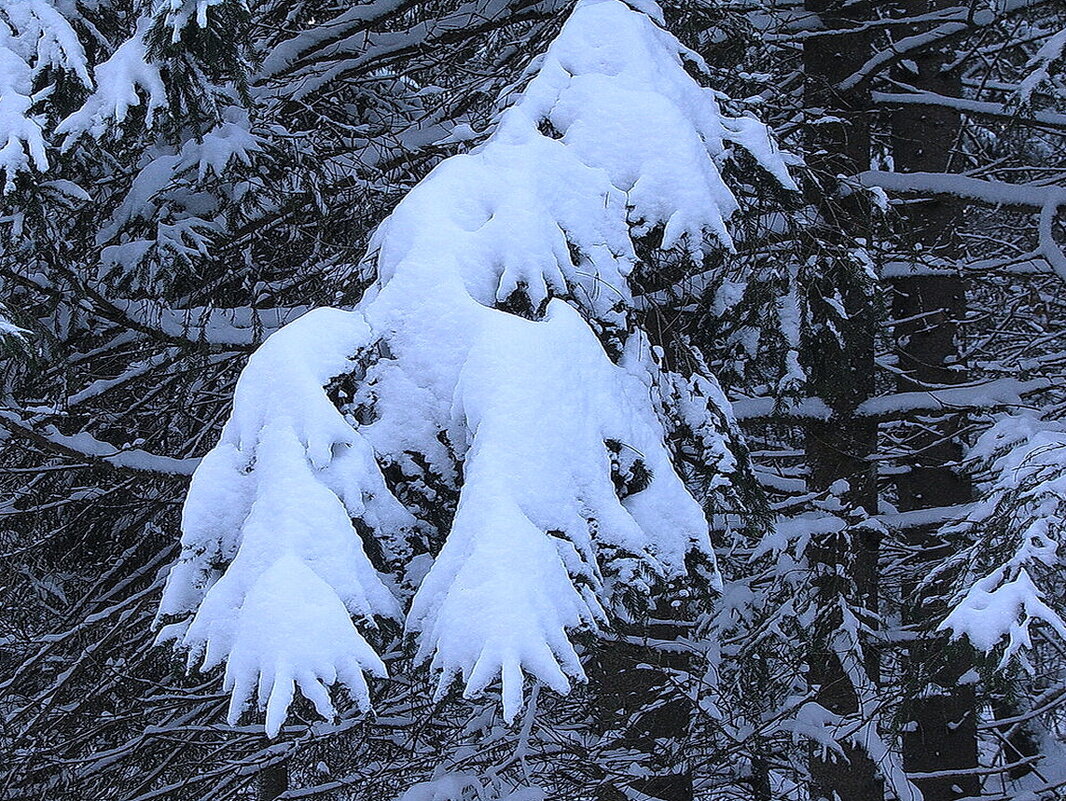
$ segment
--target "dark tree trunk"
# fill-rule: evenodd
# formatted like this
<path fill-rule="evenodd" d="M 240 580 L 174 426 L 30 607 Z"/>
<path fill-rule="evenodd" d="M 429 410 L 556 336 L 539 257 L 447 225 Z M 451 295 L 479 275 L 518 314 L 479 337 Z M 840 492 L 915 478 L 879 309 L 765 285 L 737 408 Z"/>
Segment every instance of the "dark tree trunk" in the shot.
<path fill-rule="evenodd" d="M 288 768 L 285 762 L 268 765 L 258 775 L 258 790 L 257 797 L 258 801 L 275 801 L 280 795 L 288 790 Z"/>
<path fill-rule="evenodd" d="M 610 738 L 609 747 L 641 754 L 647 773 L 639 778 L 610 777 L 597 791 L 597 801 L 623 801 L 629 796 L 616 785 L 620 782 L 646 796 L 663 801 L 694 801 L 693 777 L 685 755 L 693 714 L 692 701 L 671 679 L 670 670 L 686 672 L 692 667 L 689 654 L 673 650 L 667 651 L 641 641 L 677 640 L 685 635 L 684 627 L 664 622 L 651 623 L 619 624 L 619 640 L 597 642 L 587 666 L 596 724 L 601 735 Z M 669 608 L 659 608 L 660 618 L 669 619 Z"/>
<path fill-rule="evenodd" d="M 870 458 L 877 446 L 877 425 L 856 415 L 856 408 L 874 394 L 874 310 L 867 281 L 848 248 L 854 238 L 866 235 L 868 215 L 858 198 L 841 191 L 839 176 L 851 175 L 870 167 L 870 101 L 866 90 L 842 92 L 838 85 L 864 63 L 873 51 L 869 33 L 848 32 L 870 16 L 870 3 L 806 0 L 805 9 L 819 15 L 822 29 L 841 33 L 809 40 L 804 44 L 805 105 L 840 121 L 814 125 L 808 162 L 819 184 L 814 200 L 823 223 L 817 234 L 825 247 L 819 263 L 823 292 L 838 294 L 849 318 L 840 326 L 842 342 L 807 342 L 807 368 L 812 390 L 833 410 L 831 420 L 809 426 L 806 439 L 811 489 L 822 491 L 846 481 L 842 500 L 858 515 L 877 512 L 876 476 Z M 841 597 L 853 608 L 876 611 L 878 603 L 878 536 L 861 527 L 815 539 L 809 553 L 814 564 L 816 589 L 825 610 L 835 609 Z M 883 798 L 883 785 L 873 762 L 862 749 L 846 744 L 844 758 L 811 754 L 812 796 L 845 801 L 876 801 Z M 812 639 L 808 678 L 817 691 L 817 702 L 838 715 L 853 715 L 859 711 L 859 698 L 830 642 L 842 621 L 831 610 L 818 621 Z M 878 664 L 872 652 L 866 652 L 869 677 L 876 681 Z"/>
<path fill-rule="evenodd" d="M 976 699 L 974 683 L 958 681 L 972 666 L 972 652 L 965 643 L 950 643 L 934 630 L 947 611 L 940 597 L 943 587 L 921 585 L 928 572 L 952 552 L 953 546 L 932 527 L 909 530 L 909 544 L 917 555 L 903 589 L 904 603 L 903 620 L 920 633 L 908 653 L 909 694 L 903 745 L 905 767 L 909 772 L 964 771 L 977 765 Z M 957 323 L 965 309 L 964 283 L 960 278 L 921 276 L 897 280 L 895 312 L 898 319 L 921 317 L 920 321 L 896 327 L 902 366 L 923 383 L 953 383 L 965 379 L 965 372 L 944 369 L 958 352 L 955 342 Z M 958 434 L 962 421 L 956 416 L 925 416 L 909 433 L 908 446 L 914 449 L 909 471 L 898 479 L 899 508 L 904 511 L 955 505 L 969 501 L 973 495 L 968 480 L 954 469 L 962 453 Z M 917 779 L 926 801 L 948 801 L 980 793 L 976 776 Z M 915 389 L 915 385 L 903 380 L 899 389 Z"/>
<path fill-rule="evenodd" d="M 962 643 L 950 644 L 934 631 L 947 610 L 939 597 L 943 588 L 922 586 L 922 579 L 953 550 L 933 527 L 910 530 L 908 537 L 916 557 L 903 588 L 904 622 L 921 633 L 908 652 L 908 672 L 911 686 L 903 744 L 905 769 L 909 772 L 960 771 L 961 775 L 916 780 L 927 801 L 948 801 L 980 793 L 978 777 L 963 773 L 978 764 L 974 683 L 958 681 L 972 668 L 972 651 Z M 959 327 L 967 308 L 965 279 L 953 265 L 961 255 L 956 235 L 960 214 L 959 204 L 944 198 L 911 204 L 906 211 L 907 231 L 915 243 L 914 273 L 894 280 L 893 314 L 899 322 L 894 331 L 902 391 L 966 382 L 968 374 L 960 360 Z M 899 509 L 906 511 L 958 505 L 972 500 L 971 482 L 956 468 L 963 451 L 960 433 L 965 421 L 956 414 L 927 415 L 906 429 L 909 471 L 897 479 Z M 893 114 L 893 156 L 896 171 L 953 171 L 963 166 L 953 162 L 953 149 L 960 126 L 958 113 L 949 108 L 904 107 Z M 919 73 L 904 76 L 920 89 L 950 96 L 961 96 L 961 81 L 958 72 L 946 68 L 946 54 L 933 49 L 913 56 Z M 944 0 L 906 0 L 905 9 L 909 15 L 925 14 L 950 5 Z"/>
<path fill-rule="evenodd" d="M 1003 725 L 996 728 L 997 735 L 1002 744 L 1006 762 L 1016 765 L 1007 771 L 1008 778 L 1016 781 L 1029 774 L 1033 769 L 1030 759 L 1041 754 L 1041 745 L 1039 736 L 1022 721 L 1014 724 Z M 1000 695 L 992 701 L 993 712 L 997 720 L 1008 720 L 1018 716 L 1023 712 L 1013 698 Z"/>

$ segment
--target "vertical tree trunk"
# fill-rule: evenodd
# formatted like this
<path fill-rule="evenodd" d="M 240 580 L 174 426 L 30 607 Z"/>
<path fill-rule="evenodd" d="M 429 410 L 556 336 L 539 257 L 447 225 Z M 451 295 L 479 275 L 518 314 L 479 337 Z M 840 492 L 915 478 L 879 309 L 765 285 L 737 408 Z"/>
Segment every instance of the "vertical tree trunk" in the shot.
<path fill-rule="evenodd" d="M 267 766 L 258 775 L 258 786 L 257 801 L 274 801 L 288 789 L 288 769 L 286 761 Z"/>
<path fill-rule="evenodd" d="M 813 126 L 813 144 L 808 162 L 821 184 L 815 200 L 823 223 L 818 235 L 826 246 L 819 265 L 826 292 L 836 292 L 849 318 L 841 325 L 842 345 L 831 348 L 811 342 L 807 367 L 812 389 L 832 408 L 832 419 L 809 426 L 806 439 L 811 489 L 822 491 L 846 481 L 842 499 L 849 508 L 875 514 L 877 503 L 876 477 L 870 458 L 877 446 L 877 425 L 858 417 L 854 410 L 874 393 L 874 310 L 860 269 L 851 258 L 848 247 L 853 238 L 866 234 L 867 213 L 855 199 L 843 198 L 838 176 L 854 174 L 870 167 L 870 97 L 863 89 L 843 93 L 837 85 L 866 61 L 871 53 L 871 36 L 865 32 L 848 32 L 870 16 L 870 3 L 833 0 L 805 0 L 806 11 L 819 15 L 819 29 L 841 33 L 808 40 L 804 43 L 805 105 L 839 121 Z M 861 530 L 817 538 L 809 551 L 816 573 L 815 584 L 823 609 L 834 610 L 842 598 L 852 607 L 877 610 L 878 582 L 878 538 L 873 531 Z M 883 797 L 883 785 L 873 762 L 863 750 L 848 744 L 843 758 L 811 755 L 812 797 L 851 801 L 875 801 Z M 817 689 L 817 702 L 838 715 L 853 715 L 859 711 L 859 698 L 830 642 L 842 621 L 830 610 L 815 627 L 809 664 L 809 680 Z M 867 653 L 867 671 L 876 680 L 876 658 Z"/>
<path fill-rule="evenodd" d="M 904 622 L 922 633 L 908 652 L 908 673 L 912 685 L 903 745 L 905 767 L 909 772 L 964 771 L 978 765 L 974 684 L 958 682 L 972 667 L 970 648 L 932 633 L 946 611 L 936 599 L 936 587 L 919 590 L 922 580 L 953 548 L 933 527 L 913 529 L 908 536 L 917 558 L 904 588 Z M 961 256 L 956 235 L 960 213 L 959 204 L 943 198 L 910 205 L 905 215 L 917 249 L 913 274 L 894 280 L 893 314 L 899 322 L 894 332 L 901 376 L 898 389 L 905 391 L 964 382 L 968 375 L 960 360 L 959 325 L 966 312 L 966 285 L 960 272 L 950 267 Z M 956 505 L 972 500 L 970 481 L 955 468 L 962 454 L 960 415 L 925 416 L 907 430 L 909 471 L 897 480 L 900 510 L 914 510 Z M 896 171 L 950 171 L 961 166 L 952 162 L 952 150 L 960 125 L 959 115 L 950 108 L 902 108 L 893 114 L 893 157 Z M 904 76 L 920 89 L 950 96 L 961 96 L 961 81 L 957 71 L 946 69 L 946 56 L 936 49 L 914 56 L 919 74 Z M 916 780 L 927 801 L 948 801 L 980 793 L 976 776 L 960 775 Z M 905 0 L 905 11 L 913 17 L 955 4 L 946 0 Z"/>
<path fill-rule="evenodd" d="M 664 650 L 640 641 L 672 641 L 686 636 L 685 626 L 665 622 L 677 613 L 663 603 L 654 611 L 660 622 L 618 624 L 619 640 L 597 642 L 588 665 L 589 685 L 593 695 L 593 708 L 599 733 L 610 738 L 610 747 L 641 754 L 647 774 L 637 777 L 625 777 L 625 785 L 645 796 L 662 801 L 694 801 L 693 777 L 685 756 L 693 713 L 692 700 L 672 682 L 668 670 L 689 671 L 692 659 L 685 652 Z M 631 796 L 610 781 L 599 788 L 596 797 L 599 801 L 624 801 Z"/>
<path fill-rule="evenodd" d="M 977 766 L 977 750 L 974 683 L 958 683 L 972 666 L 972 652 L 963 642 L 951 643 L 933 631 L 947 610 L 935 598 L 943 588 L 919 586 L 930 570 L 952 552 L 952 544 L 939 537 L 936 526 L 910 529 L 908 541 L 917 557 L 903 586 L 903 621 L 920 633 L 908 652 L 908 696 L 903 746 L 905 767 L 909 772 L 962 771 Z M 958 352 L 955 340 L 959 319 L 965 311 L 964 281 L 953 277 L 914 276 L 896 281 L 895 317 L 914 321 L 895 328 L 902 365 L 919 384 L 901 380 L 900 390 L 913 390 L 919 385 L 964 381 L 965 372 L 946 370 Z M 926 416 L 909 432 L 910 470 L 898 479 L 899 509 L 905 511 L 955 505 L 971 500 L 970 483 L 952 467 L 961 457 L 959 416 Z M 926 801 L 950 801 L 979 793 L 979 782 L 975 776 L 917 779 Z"/>

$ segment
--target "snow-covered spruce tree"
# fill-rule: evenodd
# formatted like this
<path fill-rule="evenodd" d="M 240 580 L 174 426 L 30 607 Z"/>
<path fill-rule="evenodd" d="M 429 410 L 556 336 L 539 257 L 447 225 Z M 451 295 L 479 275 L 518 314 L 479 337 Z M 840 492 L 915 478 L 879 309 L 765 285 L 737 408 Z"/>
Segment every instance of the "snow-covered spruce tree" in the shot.
<path fill-rule="evenodd" d="M 225 662 L 233 723 L 253 697 L 266 709 L 266 731 L 277 734 L 297 689 L 327 718 L 334 712 L 327 688 L 338 681 L 367 707 L 366 673 L 383 676 L 386 668 L 364 636 L 378 618 L 399 618 L 407 601 L 406 627 L 439 675 L 440 693 L 460 679 L 471 696 L 499 681 L 506 719 L 522 707 L 524 675 L 564 693 L 585 675 L 570 633 L 602 628 L 665 582 L 684 578 L 700 560 L 713 583 L 713 560 L 703 508 L 684 487 L 663 437 L 671 419 L 717 419 L 713 378 L 674 378 L 660 371 L 647 337 L 633 326 L 629 277 L 638 265 L 633 242 L 655 234 L 658 245 L 699 260 L 710 247 L 730 247 L 726 221 L 737 205 L 717 169 L 736 143 L 784 185 L 791 185 L 783 161 L 756 120 L 721 116 L 714 91 L 700 87 L 685 69 L 696 58 L 660 27 L 659 9 L 648 3 L 637 10 L 616 0 L 582 0 L 484 146 L 444 162 L 404 199 L 377 232 L 364 266 L 376 280 L 353 310 L 317 309 L 276 333 L 253 355 L 237 386 L 232 419 L 194 476 L 184 513 L 183 555 L 171 572 L 160 610 L 161 641 L 174 640 L 189 651 L 189 664 L 207 669 Z M 724 439 L 705 430 L 704 445 L 710 451 Z"/>
<path fill-rule="evenodd" d="M 0 785 L 19 798 L 136 796 L 142 784 L 227 798 L 249 779 L 233 764 L 272 758 L 258 735 L 212 728 L 226 713 L 160 651 L 149 648 L 161 581 L 156 567 L 172 561 L 187 476 L 224 422 L 236 377 L 248 354 L 272 330 L 314 305 L 360 294 L 361 283 L 342 279 L 399 193 L 458 145 L 445 141 L 458 124 L 483 121 L 486 106 L 529 57 L 513 38 L 541 42 L 556 13 L 554 4 L 487 0 L 413 6 L 377 0 L 354 7 L 325 0 L 256 3 L 14 0 L 0 9 L 20 87 L 30 67 L 28 116 L 40 134 L 47 165 L 20 157 L 14 190 L 0 195 L 0 297 L 15 324 L 30 331 L 25 352 L 3 360 L 2 459 L 4 581 L 0 582 L 0 683 L 6 703 Z M 1 141 L 30 154 L 29 145 L 5 127 Z M 307 754 L 306 741 L 293 736 L 278 745 Z M 3 117 L 23 127 L 22 115 Z"/>

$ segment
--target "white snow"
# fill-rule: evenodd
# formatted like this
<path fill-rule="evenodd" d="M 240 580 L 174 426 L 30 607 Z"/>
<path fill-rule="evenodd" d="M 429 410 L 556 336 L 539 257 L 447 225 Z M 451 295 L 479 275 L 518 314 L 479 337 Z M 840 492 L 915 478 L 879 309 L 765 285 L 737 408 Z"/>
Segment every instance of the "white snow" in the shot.
<path fill-rule="evenodd" d="M 968 454 L 969 460 L 988 471 L 988 492 L 952 530 L 973 536 L 975 542 L 960 558 L 972 563 L 968 571 L 971 581 L 957 597 L 954 606 L 939 628 L 951 631 L 955 637 L 966 636 L 977 649 L 989 653 L 1006 640 L 1000 663 L 1004 666 L 1015 657 L 1024 661 L 1024 650 L 1032 647 L 1031 626 L 1042 624 L 1065 640 L 1066 630 L 1060 585 L 1041 586 L 1037 579 L 1061 573 L 1064 558 L 1060 552 L 1066 527 L 1066 426 L 1028 414 L 1001 415 L 994 425 L 981 435 Z"/>
<path fill-rule="evenodd" d="M 1066 52 L 1066 27 L 1050 37 L 1030 60 L 1025 67 L 1031 71 L 1020 84 L 1018 89 L 1017 94 L 1022 103 L 1029 103 L 1034 92 L 1046 81 L 1050 81 L 1052 76 L 1051 65 Z"/>
<path fill-rule="evenodd" d="M 468 801 L 474 798 L 484 801 L 544 801 L 546 794 L 541 788 L 528 786 L 514 788 L 496 787 L 473 774 L 449 772 L 431 780 L 417 783 L 404 792 L 396 801 Z"/>
<path fill-rule="evenodd" d="M 0 338 L 7 337 L 13 338 L 17 340 L 22 340 L 29 332 L 17 326 L 6 317 L 7 310 L 0 304 Z"/>
<path fill-rule="evenodd" d="M 0 170 L 4 175 L 4 193 L 13 191 L 16 174 L 33 169 L 43 172 L 48 168 L 47 140 L 43 117 L 33 114 L 31 110 L 36 98 L 33 93 L 34 78 L 48 70 L 72 73 L 86 85 L 90 83 L 84 51 L 69 21 L 47 0 L 0 0 Z"/>
<path fill-rule="evenodd" d="M 405 623 L 439 676 L 439 692 L 460 678 L 471 696 L 500 680 L 504 716 L 510 721 L 521 707 L 526 676 L 564 692 L 584 674 L 568 633 L 603 626 L 622 592 L 647 592 L 659 581 L 684 577 L 686 554 L 694 550 L 713 560 L 704 512 L 677 475 L 664 442 L 661 402 L 664 381 L 645 337 L 631 328 L 628 277 L 636 262 L 633 238 L 662 228 L 662 244 L 697 257 L 711 247 L 730 247 L 725 222 L 737 204 L 716 169 L 730 142 L 746 145 L 769 172 L 791 187 L 784 162 L 757 121 L 723 119 L 714 92 L 699 87 L 683 69 L 687 51 L 648 16 L 616 0 L 582 0 L 539 64 L 539 70 L 482 147 L 443 162 L 403 200 L 374 236 L 367 263 L 378 279 L 353 312 L 320 308 L 275 333 L 248 362 L 221 442 L 193 479 L 185 513 L 182 558 L 168 580 L 160 615 L 192 616 L 187 630 L 168 627 L 161 636 L 178 638 L 206 668 L 225 660 L 237 715 L 258 684 L 270 731 L 278 731 L 294 682 L 328 715 L 324 689 L 335 677 L 365 699 L 362 671 L 381 672 L 356 628 L 400 609 L 371 566 L 350 518 L 358 519 L 398 559 L 418 522 L 389 492 L 379 465 L 395 465 L 408 477 L 428 473 L 460 492 L 455 518 L 436 561 L 407 574 L 420 580 Z M 709 382 L 675 390 L 693 427 L 729 406 L 715 385 Z M 339 412 L 322 387 L 344 372 L 358 378 L 354 404 L 369 412 L 356 418 Z M 648 481 L 627 495 L 612 482 L 612 464 L 642 465 Z M 613 360 L 593 330 L 620 346 Z M 526 305 L 526 317 L 497 307 Z"/>
<path fill-rule="evenodd" d="M 146 18 L 140 21 L 137 34 L 121 44 L 109 59 L 94 67 L 95 88 L 80 109 L 69 116 L 57 125 L 55 133 L 67 136 L 67 146 L 85 132 L 99 139 L 112 124 L 122 124 L 131 108 L 142 105 L 142 91 L 146 96 L 146 112 L 149 125 L 155 111 L 166 104 L 166 91 L 157 66 L 148 60 L 145 38 L 148 22 Z"/>

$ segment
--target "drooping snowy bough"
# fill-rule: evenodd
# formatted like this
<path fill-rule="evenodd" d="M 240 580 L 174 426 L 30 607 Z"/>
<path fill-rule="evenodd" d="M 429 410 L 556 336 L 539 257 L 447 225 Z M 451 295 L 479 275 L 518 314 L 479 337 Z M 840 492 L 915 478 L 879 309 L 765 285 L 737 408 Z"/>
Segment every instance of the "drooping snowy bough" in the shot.
<path fill-rule="evenodd" d="M 1033 647 L 1033 628 L 1041 627 L 1066 642 L 1066 595 L 1063 591 L 1063 541 L 1066 534 L 1066 424 L 1029 413 L 1001 414 L 993 425 L 978 438 L 967 454 L 967 462 L 984 483 L 984 496 L 972 505 L 964 519 L 948 525 L 944 534 L 971 543 L 943 566 L 946 574 L 956 573 L 956 594 L 940 629 L 950 631 L 955 638 L 966 637 L 976 649 L 987 654 L 1002 648 L 999 664 L 1000 670 L 1015 659 L 1028 669 L 1028 650 Z"/>
<path fill-rule="evenodd" d="M 723 118 L 714 91 L 698 86 L 684 67 L 700 61 L 660 27 L 659 9 L 644 3 L 640 12 L 616 0 L 582 0 L 484 145 L 443 162 L 404 199 L 376 234 L 366 264 L 377 280 L 354 310 L 317 309 L 276 333 L 252 357 L 237 386 L 232 419 L 194 477 L 184 512 L 183 555 L 170 574 L 161 608 L 162 640 L 177 640 L 205 670 L 224 662 L 234 721 L 254 694 L 267 710 L 267 732 L 277 733 L 297 686 L 325 717 L 334 713 L 326 687 L 338 680 L 367 705 L 366 673 L 383 676 L 384 665 L 360 633 L 378 617 L 401 618 L 406 585 L 412 589 L 405 625 L 440 676 L 441 691 L 461 676 L 470 695 L 500 679 L 505 717 L 520 709 L 526 674 L 564 693 L 583 670 L 567 633 L 602 626 L 622 594 L 647 593 L 654 584 L 684 577 L 691 552 L 713 561 L 704 511 L 680 479 L 664 441 L 667 403 L 693 432 L 717 410 L 713 379 L 672 380 L 657 368 L 648 340 L 633 324 L 629 276 L 635 267 L 634 238 L 661 233 L 662 245 L 699 259 L 709 243 L 731 247 L 725 222 L 738 205 L 716 166 L 736 143 L 785 186 L 792 186 L 783 161 L 757 120 Z M 427 573 L 410 549 L 436 528 L 443 542 Z M 412 567 L 399 582 L 382 578 L 390 567 Z M 451 520 L 433 520 L 445 508 L 455 508 Z"/>

